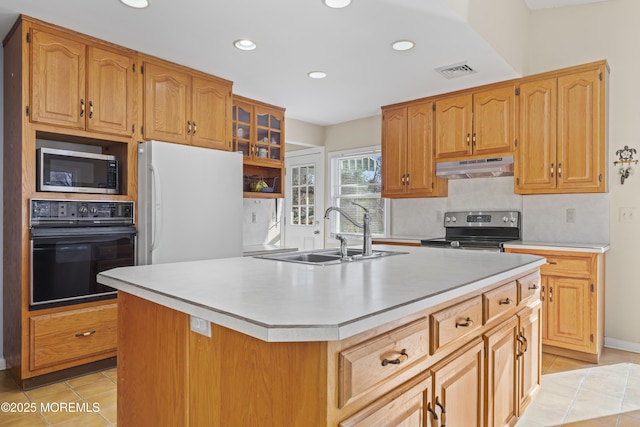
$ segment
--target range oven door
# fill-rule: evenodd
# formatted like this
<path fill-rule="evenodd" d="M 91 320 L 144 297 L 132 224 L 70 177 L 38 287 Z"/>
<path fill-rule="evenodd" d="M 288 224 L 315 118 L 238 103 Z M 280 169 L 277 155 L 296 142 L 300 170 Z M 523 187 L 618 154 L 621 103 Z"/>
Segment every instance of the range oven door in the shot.
<path fill-rule="evenodd" d="M 97 283 L 96 276 L 99 272 L 120 266 L 131 266 L 135 264 L 135 247 L 136 229 L 132 226 L 118 227 L 47 227 L 31 229 L 31 260 L 30 309 L 36 309 L 67 305 L 116 297 L 116 289 Z"/>

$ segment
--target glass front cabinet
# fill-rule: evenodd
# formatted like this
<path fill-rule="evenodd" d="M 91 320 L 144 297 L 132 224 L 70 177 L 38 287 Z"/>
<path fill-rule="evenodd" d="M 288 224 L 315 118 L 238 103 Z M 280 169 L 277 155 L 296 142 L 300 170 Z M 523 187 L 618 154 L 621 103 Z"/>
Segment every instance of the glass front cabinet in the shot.
<path fill-rule="evenodd" d="M 245 197 L 283 197 L 284 159 L 284 109 L 239 96 L 233 94 L 232 121 L 234 150 L 243 153 L 244 159 Z"/>

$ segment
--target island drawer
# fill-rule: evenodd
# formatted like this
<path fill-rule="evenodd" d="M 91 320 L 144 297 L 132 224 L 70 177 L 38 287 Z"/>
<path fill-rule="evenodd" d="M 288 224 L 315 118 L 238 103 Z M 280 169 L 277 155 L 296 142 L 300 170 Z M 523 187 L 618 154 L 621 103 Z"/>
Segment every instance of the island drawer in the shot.
<path fill-rule="evenodd" d="M 482 296 L 479 295 L 470 299 L 446 308 L 431 315 L 431 354 L 433 354 L 441 348 L 450 343 L 471 333 L 482 326 L 483 315 Z"/>
<path fill-rule="evenodd" d="M 34 370 L 53 365 L 80 359 L 98 354 L 117 350 L 117 304 L 109 304 L 100 306 L 57 313 L 34 316 L 30 318 L 30 368 Z"/>
<path fill-rule="evenodd" d="M 496 318 L 506 311 L 513 307 L 517 304 L 517 291 L 516 280 L 508 283 L 483 294 L 484 312 L 484 323 L 488 323 Z"/>
<path fill-rule="evenodd" d="M 530 274 L 523 277 L 517 279 L 518 293 L 518 303 L 536 294 L 539 294 L 541 286 L 540 281 L 541 280 L 540 275 L 538 271 Z"/>
<path fill-rule="evenodd" d="M 371 391 L 382 383 L 407 371 L 419 361 L 428 355 L 429 322 L 427 318 L 422 318 L 344 350 L 339 353 L 339 389 L 338 393 L 339 407 L 341 408 L 359 396 Z"/>

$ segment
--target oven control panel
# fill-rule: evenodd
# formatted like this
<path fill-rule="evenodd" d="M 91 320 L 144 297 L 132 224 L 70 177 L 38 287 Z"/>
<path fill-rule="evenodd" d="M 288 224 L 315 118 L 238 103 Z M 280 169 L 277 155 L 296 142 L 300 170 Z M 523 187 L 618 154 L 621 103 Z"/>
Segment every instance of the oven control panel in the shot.
<path fill-rule="evenodd" d="M 511 227 L 516 228 L 520 227 L 520 212 L 516 211 L 468 211 L 464 212 L 446 212 L 444 218 L 444 227 L 494 227 L 507 228 Z"/>
<path fill-rule="evenodd" d="M 74 200 L 55 200 L 33 199 L 30 202 L 30 218 L 32 226 L 61 224 L 70 225 L 107 225 L 120 224 L 124 225 L 133 224 L 134 216 L 134 202 L 124 201 L 96 201 Z"/>

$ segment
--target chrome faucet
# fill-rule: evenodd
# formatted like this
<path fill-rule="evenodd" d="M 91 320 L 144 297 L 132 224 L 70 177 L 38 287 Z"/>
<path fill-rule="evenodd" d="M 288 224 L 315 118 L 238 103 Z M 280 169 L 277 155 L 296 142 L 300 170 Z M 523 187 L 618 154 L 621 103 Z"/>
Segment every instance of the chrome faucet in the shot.
<path fill-rule="evenodd" d="M 325 219 L 329 219 L 329 215 L 331 211 L 337 211 L 341 214 L 350 222 L 357 227 L 363 229 L 363 247 L 362 256 L 368 256 L 372 255 L 372 239 L 370 225 L 370 217 L 369 210 L 363 206 L 355 202 L 350 202 L 354 205 L 361 207 L 364 211 L 363 222 L 364 223 L 360 224 L 355 220 L 347 213 L 342 209 L 338 207 L 330 207 L 326 210 L 325 215 Z M 342 243 L 341 239 L 337 237 L 341 242 Z"/>

